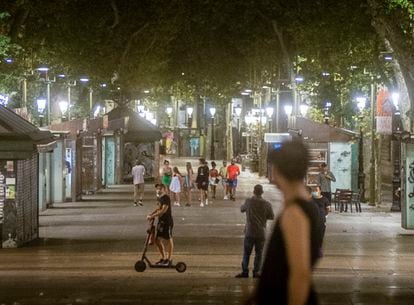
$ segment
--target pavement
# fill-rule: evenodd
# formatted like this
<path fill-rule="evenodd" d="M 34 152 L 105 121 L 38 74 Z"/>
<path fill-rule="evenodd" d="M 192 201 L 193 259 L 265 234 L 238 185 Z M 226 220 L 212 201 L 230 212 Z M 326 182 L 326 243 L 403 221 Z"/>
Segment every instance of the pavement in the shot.
<path fill-rule="evenodd" d="M 250 196 L 254 184 L 263 183 L 265 192 L 264 197 L 271 202 L 276 214 L 281 209 L 280 193 L 264 179 L 246 171 L 241 174 L 236 201 L 213 200 L 205 209 L 198 206 L 196 194 L 192 207 L 173 207 L 175 248 L 173 260 L 186 262 L 188 270 L 184 273 L 178 273 L 173 269 L 148 269 L 142 273 L 134 271 L 134 264 L 140 257 L 146 234 L 146 215 L 155 208 L 155 196 L 152 184 L 147 184 L 143 207 L 134 207 L 132 203 L 132 185 L 113 186 L 94 195 L 85 196 L 85 201 L 56 204 L 40 215 L 40 239 L 24 248 L 0 250 L 0 304 L 160 304 L 212 304 L 217 305 L 242 304 L 243 300 L 254 288 L 256 280 L 233 278 L 241 269 L 244 217 L 238 209 L 242 201 Z M 363 213 L 331 213 L 328 218 L 327 229 L 324 245 L 324 256 L 314 272 L 314 282 L 322 305 L 381 305 L 385 304 L 414 305 L 414 235 L 400 228 L 400 213 L 390 213 L 386 203 L 379 207 L 373 208 L 363 204 Z M 155 262 L 160 257 L 154 247 L 150 247 L 148 256 Z M 173 161 L 181 167 L 184 162 Z"/>

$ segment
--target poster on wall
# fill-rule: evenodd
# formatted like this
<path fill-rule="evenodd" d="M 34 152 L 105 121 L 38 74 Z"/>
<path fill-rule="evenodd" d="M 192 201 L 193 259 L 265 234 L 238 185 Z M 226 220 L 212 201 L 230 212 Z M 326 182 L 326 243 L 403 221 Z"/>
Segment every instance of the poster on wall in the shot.
<path fill-rule="evenodd" d="M 388 90 L 384 86 L 378 90 L 377 99 L 377 112 L 376 129 L 378 134 L 388 135 L 392 134 L 392 120 L 393 106 L 390 94 Z"/>

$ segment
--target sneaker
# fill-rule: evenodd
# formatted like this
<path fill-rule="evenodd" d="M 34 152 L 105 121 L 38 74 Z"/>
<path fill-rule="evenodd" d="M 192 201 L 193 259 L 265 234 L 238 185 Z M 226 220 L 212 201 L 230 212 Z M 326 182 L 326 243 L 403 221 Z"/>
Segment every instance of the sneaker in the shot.
<path fill-rule="evenodd" d="M 143 206 L 143 204 L 142 200 L 139 200 L 138 203 L 140 206 Z"/>
<path fill-rule="evenodd" d="M 165 260 L 164 259 L 160 259 L 159 261 L 154 264 L 157 265 L 162 265 L 163 264 Z"/>
<path fill-rule="evenodd" d="M 247 273 L 243 273 L 243 272 L 238 274 L 234 277 L 237 278 L 248 278 L 248 274 Z"/>
<path fill-rule="evenodd" d="M 161 265 L 164 266 L 171 266 L 172 264 L 172 260 L 165 259 L 165 261 L 164 259 Z"/>
<path fill-rule="evenodd" d="M 224 200 L 228 200 L 229 199 L 227 195 L 225 195 L 223 199 Z"/>
<path fill-rule="evenodd" d="M 208 203 L 208 199 L 205 200 L 205 204 L 207 207 Z"/>
<path fill-rule="evenodd" d="M 200 207 L 204 207 L 204 205 L 202 201 L 200 204 Z"/>
<path fill-rule="evenodd" d="M 135 207 L 138 206 L 137 202 L 134 202 L 134 205 Z"/>
<path fill-rule="evenodd" d="M 253 273 L 253 278 L 260 278 L 260 273 Z"/>
<path fill-rule="evenodd" d="M 185 205 L 186 207 L 190 207 L 192 205 L 190 203 L 186 203 Z"/>
<path fill-rule="evenodd" d="M 180 207 L 181 206 L 179 202 L 174 202 L 174 206 L 176 206 Z"/>

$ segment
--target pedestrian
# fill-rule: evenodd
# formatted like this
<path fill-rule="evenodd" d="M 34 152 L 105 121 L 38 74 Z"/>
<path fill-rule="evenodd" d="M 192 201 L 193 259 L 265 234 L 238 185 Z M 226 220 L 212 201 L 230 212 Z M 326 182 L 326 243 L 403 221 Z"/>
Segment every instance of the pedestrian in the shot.
<path fill-rule="evenodd" d="M 221 179 L 221 183 L 223 188 L 223 198 L 224 200 L 228 200 L 228 194 L 227 175 L 227 161 L 225 160 L 223 160 L 222 167 L 220 167 L 219 171 L 219 175 Z"/>
<path fill-rule="evenodd" d="M 166 187 L 162 184 L 156 184 L 155 187 L 157 192 L 158 198 L 158 208 L 146 217 L 149 221 L 158 217 L 158 221 L 156 231 L 156 238 L 155 242 L 159 251 L 161 255 L 161 259 L 155 264 L 159 265 L 168 266 L 172 264 L 173 244 L 173 239 L 172 232 L 174 224 L 171 209 L 171 202 L 170 198 L 166 192 Z M 164 241 L 168 242 L 167 243 L 167 251 L 165 251 Z"/>
<path fill-rule="evenodd" d="M 240 170 L 238 166 L 235 164 L 235 160 L 233 158 L 230 165 L 227 168 L 227 179 L 228 191 L 230 195 L 230 200 L 231 200 L 235 201 L 235 197 L 237 185 L 238 180 L 237 179 L 240 174 Z"/>
<path fill-rule="evenodd" d="M 216 197 L 216 188 L 219 183 L 219 177 L 218 179 L 219 174 L 218 170 L 216 168 L 216 164 L 213 160 L 211 163 L 212 168 L 209 172 L 209 182 L 212 193 L 212 199 L 215 199 Z"/>
<path fill-rule="evenodd" d="M 198 168 L 197 175 L 196 179 L 197 187 L 200 193 L 200 207 L 205 207 L 203 206 L 208 205 L 208 196 L 207 191 L 208 193 L 209 175 L 209 168 L 207 165 L 207 163 L 204 158 L 200 158 L 202 159 L 199 159 L 200 165 Z"/>
<path fill-rule="evenodd" d="M 172 176 L 172 170 L 169 164 L 169 161 L 165 159 L 162 171 L 162 184 L 166 186 L 167 195 L 168 193 L 169 195 L 169 187 L 171 182 Z"/>
<path fill-rule="evenodd" d="M 273 152 L 268 158 L 272 165 L 273 181 L 282 193 L 283 197 L 283 203 L 282 210 L 275 222 L 272 233 L 269 239 L 265 257 L 256 291 L 251 300 L 260 305 L 269 304 L 285 305 L 289 304 L 312 305 L 318 303 L 317 296 L 312 284 L 312 270 L 319 257 L 321 243 L 320 219 L 318 210 L 315 204 L 309 204 L 309 196 L 303 181 L 306 175 L 309 160 L 308 149 L 300 140 L 283 143 L 281 147 Z"/>
<path fill-rule="evenodd" d="M 191 206 L 192 198 L 192 190 L 194 187 L 194 173 L 191 162 L 187 162 L 186 165 L 186 170 L 187 174 L 184 179 L 183 188 L 185 196 L 187 201 L 186 206 Z"/>
<path fill-rule="evenodd" d="M 145 172 L 145 168 L 142 164 L 142 162 L 137 160 L 135 166 L 133 167 L 131 172 L 133 180 L 134 190 L 134 206 L 139 206 L 137 205 L 143 206 L 144 187 L 145 185 L 144 178 Z"/>
<path fill-rule="evenodd" d="M 246 220 L 242 266 L 242 272 L 236 275 L 236 278 L 247 278 L 249 275 L 249 260 L 254 246 L 255 250 L 255 255 L 253 271 L 253 277 L 255 278 L 260 277 L 260 272 L 262 255 L 265 239 L 265 233 L 267 220 L 271 220 L 275 217 L 270 203 L 262 198 L 263 190 L 263 186 L 259 184 L 254 186 L 253 197 L 246 200 L 241 206 L 241 212 L 246 214 Z"/>
<path fill-rule="evenodd" d="M 173 170 L 173 174 L 171 182 L 169 188 L 171 193 L 174 200 L 174 206 L 181 206 L 180 201 L 180 196 L 182 188 L 181 189 L 182 181 L 182 176 L 177 167 L 174 167 Z"/>
<path fill-rule="evenodd" d="M 328 167 L 326 163 L 322 163 L 320 166 L 320 173 L 317 175 L 316 180 L 317 183 L 320 187 L 322 196 L 326 197 L 329 201 L 331 203 L 332 194 L 331 193 L 331 181 L 335 182 L 337 180 L 336 179 L 332 172 L 328 170 Z"/>
<path fill-rule="evenodd" d="M 319 186 L 317 186 L 311 188 L 312 200 L 317 206 L 319 211 L 321 223 L 322 237 L 322 242 L 324 237 L 326 228 L 326 218 L 330 211 L 331 204 L 328 199 L 321 194 L 321 190 Z"/>

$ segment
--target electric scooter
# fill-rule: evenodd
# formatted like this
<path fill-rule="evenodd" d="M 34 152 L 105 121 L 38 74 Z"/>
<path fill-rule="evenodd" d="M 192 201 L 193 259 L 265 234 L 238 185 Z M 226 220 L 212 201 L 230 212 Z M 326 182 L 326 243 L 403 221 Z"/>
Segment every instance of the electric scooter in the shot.
<path fill-rule="evenodd" d="M 146 254 L 148 247 L 148 245 L 150 245 L 154 243 L 155 234 L 155 230 L 154 219 L 153 219 L 149 221 L 149 226 L 147 230 L 147 236 L 144 245 L 144 247 L 141 259 L 136 262 L 135 265 L 135 270 L 138 272 L 144 272 L 148 266 L 151 268 L 161 268 L 165 269 L 172 268 L 176 269 L 177 272 L 182 273 L 186 271 L 187 267 L 185 263 L 183 262 L 179 262 L 175 264 L 164 265 L 152 264 L 148 257 L 147 258 Z"/>

